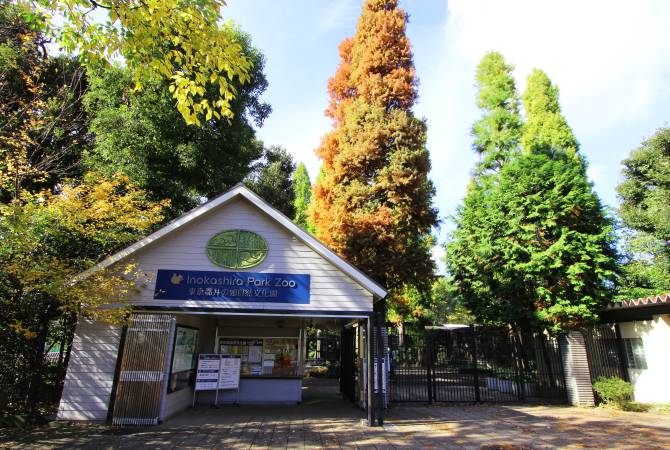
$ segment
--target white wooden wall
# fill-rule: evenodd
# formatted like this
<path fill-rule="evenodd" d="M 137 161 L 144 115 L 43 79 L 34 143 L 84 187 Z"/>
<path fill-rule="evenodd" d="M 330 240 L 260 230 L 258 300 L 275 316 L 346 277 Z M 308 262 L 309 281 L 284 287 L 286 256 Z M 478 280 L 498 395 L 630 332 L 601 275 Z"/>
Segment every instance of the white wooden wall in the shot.
<path fill-rule="evenodd" d="M 299 240 L 245 199 L 237 199 L 195 220 L 141 250 L 133 256 L 139 268 L 153 277 L 150 285 L 141 289 L 141 293 L 133 303 L 137 305 L 156 305 L 172 307 L 197 307 L 299 310 L 348 311 L 372 311 L 372 294 Z M 266 259 L 259 265 L 246 271 L 253 272 L 311 274 L 310 304 L 296 304 L 261 302 L 186 301 L 164 300 L 153 300 L 157 269 L 169 269 L 216 271 L 228 270 L 212 264 L 206 255 L 205 248 L 210 238 L 221 231 L 230 229 L 243 229 L 255 232 L 266 240 L 269 248 Z"/>
<path fill-rule="evenodd" d="M 89 421 L 104 421 L 107 415 L 113 382 L 122 328 L 100 322 L 80 321 L 77 327 L 74 339 L 58 413 L 58 420 Z"/>

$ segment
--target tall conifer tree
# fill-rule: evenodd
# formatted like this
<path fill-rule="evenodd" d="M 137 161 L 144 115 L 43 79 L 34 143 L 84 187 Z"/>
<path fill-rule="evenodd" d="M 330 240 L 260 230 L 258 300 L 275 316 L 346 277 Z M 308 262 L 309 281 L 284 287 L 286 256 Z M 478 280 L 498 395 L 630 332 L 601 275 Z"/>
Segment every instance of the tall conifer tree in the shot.
<path fill-rule="evenodd" d="M 294 205 L 294 222 L 307 231 L 313 231 L 308 219 L 308 209 L 311 202 L 312 187 L 308 172 L 304 163 L 300 162 L 294 172 L 291 184 L 295 196 Z"/>
<path fill-rule="evenodd" d="M 482 112 L 482 117 L 472 126 L 473 146 L 476 153 L 480 155 L 481 159 L 476 171 L 477 175 L 491 171 L 496 172 L 518 149 L 523 120 L 520 113 L 519 100 L 516 89 L 516 84 L 512 74 L 514 67 L 506 62 L 499 52 L 491 51 L 486 54 L 479 63 L 476 75 L 478 94 L 478 106 Z"/>
<path fill-rule="evenodd" d="M 407 14 L 397 6 L 397 0 L 365 0 L 354 38 L 344 40 L 340 46 L 341 64 L 329 83 L 330 104 L 326 113 L 333 121 L 333 129 L 324 138 L 316 153 L 323 159 L 323 171 L 315 186 L 311 217 L 318 237 L 346 258 L 391 290 L 391 308 L 397 313 L 396 318 L 421 315 L 421 299 L 428 296 L 434 269 L 430 253 L 432 242 L 430 231 L 437 221 L 437 215 L 432 203 L 434 188 L 427 175 L 430 168 L 430 160 L 426 145 L 426 123 L 413 115 L 412 107 L 417 97 L 415 74 L 410 43 L 405 33 Z"/>
<path fill-rule="evenodd" d="M 559 90 L 550 80 L 544 72 L 535 68 L 528 77 L 526 90 L 523 96 L 524 107 L 527 119 L 521 139 L 522 147 L 526 153 L 548 152 L 565 152 L 573 156 L 578 151 L 579 145 L 570 127 L 562 114 L 558 100 Z"/>
<path fill-rule="evenodd" d="M 524 152 L 515 154 L 473 195 L 468 195 L 459 214 L 454 239 L 448 247 L 448 264 L 466 304 L 481 321 L 500 324 L 510 323 L 520 328 L 546 328 L 557 331 L 578 327 L 597 320 L 597 312 L 609 298 L 615 267 L 616 254 L 613 247 L 612 222 L 604 213 L 600 202 L 587 178 L 585 161 L 578 152 L 578 143 L 561 112 L 558 99 L 558 90 L 543 72 L 536 70 L 529 76 L 524 99 L 526 121 L 521 138 Z"/>

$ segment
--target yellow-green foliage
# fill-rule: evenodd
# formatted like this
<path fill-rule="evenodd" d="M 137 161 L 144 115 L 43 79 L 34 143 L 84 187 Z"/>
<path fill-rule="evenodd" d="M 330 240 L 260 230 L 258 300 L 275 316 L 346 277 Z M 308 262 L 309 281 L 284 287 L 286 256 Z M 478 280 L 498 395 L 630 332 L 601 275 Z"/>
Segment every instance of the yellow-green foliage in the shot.
<path fill-rule="evenodd" d="M 219 25 L 220 9 L 226 3 L 220 0 L 107 0 L 96 2 L 85 0 L 36 0 L 41 17 L 34 17 L 35 24 L 48 23 L 52 17 L 60 17 L 65 20 L 51 20 L 48 29 L 66 51 L 79 53 L 82 62 L 88 65 L 123 59 L 132 70 L 136 89 L 142 89 L 144 83 L 153 79 L 168 79 L 178 109 L 188 124 L 199 124 L 201 119 L 209 120 L 213 117 L 232 117 L 231 102 L 236 93 L 232 83 L 236 76 L 242 83 L 248 82 L 251 63 L 243 54 L 242 47 L 231 31 L 232 24 Z M 212 102 L 204 97 L 208 85 L 218 86 L 220 97 Z M 106 14 L 105 20 L 100 21 L 98 13 Z"/>
<path fill-rule="evenodd" d="M 142 281 L 131 262 L 113 269 L 91 272 L 85 277 L 76 277 L 82 272 L 92 267 L 99 258 L 135 240 L 163 219 L 162 211 L 168 202 L 151 202 L 146 200 L 143 192 L 130 185 L 124 177 L 105 178 L 89 173 L 80 184 L 64 184 L 58 192 L 40 192 L 35 194 L 25 191 L 13 202 L 0 204 L 0 256 L 2 295 L 4 319 L 13 323 L 13 328 L 28 338 L 36 332 L 22 321 L 22 315 L 12 313 L 20 310 L 22 304 L 27 302 L 37 308 L 55 305 L 61 314 L 75 313 L 103 320 L 120 320 L 125 314 L 123 306 L 129 296 Z M 119 308 L 109 308 L 110 304 Z"/>

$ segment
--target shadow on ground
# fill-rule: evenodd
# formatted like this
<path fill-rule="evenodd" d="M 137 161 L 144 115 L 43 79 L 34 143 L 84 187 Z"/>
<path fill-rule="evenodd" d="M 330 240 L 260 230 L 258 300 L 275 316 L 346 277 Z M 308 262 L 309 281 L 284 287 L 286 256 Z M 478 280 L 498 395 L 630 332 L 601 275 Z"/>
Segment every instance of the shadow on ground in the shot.
<path fill-rule="evenodd" d="M 497 449 L 555 448 L 666 448 L 670 440 L 670 416 L 641 413 L 625 413 L 608 410 L 552 406 L 499 405 L 477 406 L 406 406 L 390 408 L 384 428 L 371 428 L 364 425 L 365 412 L 340 398 L 335 385 L 323 381 L 309 384 L 305 391 L 302 405 L 268 406 L 229 406 L 218 408 L 202 407 L 184 412 L 159 426 L 142 428 L 122 428 L 97 425 L 61 425 L 54 428 L 44 427 L 25 432 L 0 436 L 0 448 L 312 448 L 474 448 Z"/>

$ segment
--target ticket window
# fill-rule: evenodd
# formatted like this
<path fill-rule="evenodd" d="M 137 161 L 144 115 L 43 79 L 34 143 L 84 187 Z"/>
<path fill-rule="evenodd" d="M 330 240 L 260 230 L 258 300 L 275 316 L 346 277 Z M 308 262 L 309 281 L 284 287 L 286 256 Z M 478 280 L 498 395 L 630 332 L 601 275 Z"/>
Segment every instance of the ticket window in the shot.
<path fill-rule="evenodd" d="M 301 372 L 299 365 L 299 338 L 236 338 L 220 337 L 218 351 L 222 354 L 239 355 L 241 359 L 241 377 L 294 377 L 300 376 Z"/>

